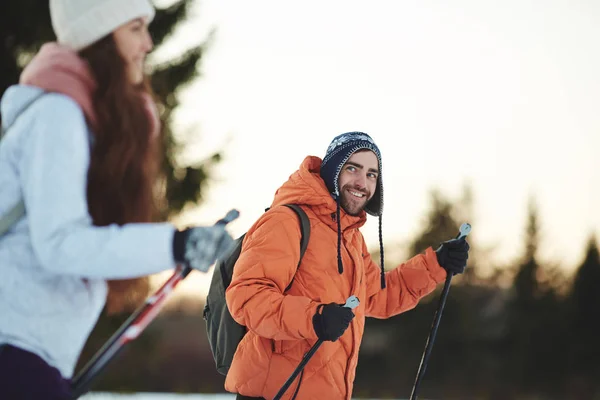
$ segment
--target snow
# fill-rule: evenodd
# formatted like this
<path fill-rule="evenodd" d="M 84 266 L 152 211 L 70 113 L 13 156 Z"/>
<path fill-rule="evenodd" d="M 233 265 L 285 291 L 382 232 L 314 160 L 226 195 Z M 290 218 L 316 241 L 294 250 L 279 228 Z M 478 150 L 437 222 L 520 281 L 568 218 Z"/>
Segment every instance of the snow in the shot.
<path fill-rule="evenodd" d="M 180 394 L 158 393 L 146 393 L 126 394 L 106 393 L 97 393 L 91 393 L 81 397 L 81 400 L 234 400 L 236 395 L 228 394 Z"/>

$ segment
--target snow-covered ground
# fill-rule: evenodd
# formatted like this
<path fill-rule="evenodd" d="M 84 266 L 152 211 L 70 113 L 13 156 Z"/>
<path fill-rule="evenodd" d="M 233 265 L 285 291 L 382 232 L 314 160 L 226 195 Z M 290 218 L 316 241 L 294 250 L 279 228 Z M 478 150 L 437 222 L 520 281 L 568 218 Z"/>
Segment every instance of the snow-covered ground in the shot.
<path fill-rule="evenodd" d="M 104 393 L 91 393 L 80 398 L 83 400 L 234 400 L 236 396 L 228 394 L 177 394 L 155 393 L 122 394 Z"/>

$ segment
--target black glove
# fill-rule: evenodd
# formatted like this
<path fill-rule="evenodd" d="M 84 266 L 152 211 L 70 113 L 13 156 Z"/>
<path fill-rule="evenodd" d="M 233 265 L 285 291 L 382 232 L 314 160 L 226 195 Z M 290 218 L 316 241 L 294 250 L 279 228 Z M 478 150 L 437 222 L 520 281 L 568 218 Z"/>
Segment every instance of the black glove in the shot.
<path fill-rule="evenodd" d="M 438 262 L 448 273 L 452 273 L 454 275 L 463 273 L 466 267 L 470 246 L 464 237 L 460 239 L 453 239 L 442 243 L 436 252 Z"/>
<path fill-rule="evenodd" d="M 326 305 L 321 305 L 317 308 L 317 312 L 313 317 L 313 326 L 318 338 L 324 341 L 336 341 L 345 331 L 354 317 L 355 316 L 351 309 L 335 303 L 331 303 Z"/>
<path fill-rule="evenodd" d="M 225 229 L 225 225 L 221 224 L 217 224 L 212 226 L 188 228 L 182 231 L 176 231 L 173 240 L 173 253 L 175 261 L 202 272 L 207 272 L 210 266 L 215 263 L 216 259 L 223 256 L 234 244 L 234 240 Z"/>

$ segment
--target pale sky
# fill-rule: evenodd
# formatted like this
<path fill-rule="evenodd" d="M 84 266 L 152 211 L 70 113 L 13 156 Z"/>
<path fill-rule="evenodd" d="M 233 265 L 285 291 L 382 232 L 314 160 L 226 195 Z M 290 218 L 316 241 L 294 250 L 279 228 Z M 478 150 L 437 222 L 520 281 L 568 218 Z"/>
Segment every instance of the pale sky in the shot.
<path fill-rule="evenodd" d="M 183 92 L 177 121 L 183 129 L 198 129 L 200 145 L 188 149 L 189 157 L 202 158 L 223 146 L 226 157 L 216 170 L 219 181 L 212 184 L 206 203 L 186 216 L 186 222 L 212 223 L 232 208 L 238 208 L 243 216 L 230 227 L 235 236 L 245 232 L 271 202 L 275 191 L 309 154 L 321 157 L 333 136 L 357 129 L 369 133 L 382 151 L 385 195 L 384 234 L 385 243 L 406 242 L 416 234 L 429 206 L 428 192 L 435 187 L 451 198 L 459 198 L 464 183 L 471 182 L 474 192 L 473 234 L 481 245 L 496 246 L 490 262 L 505 263 L 521 254 L 529 194 L 538 200 L 542 225 L 542 258 L 561 263 L 569 272 L 580 262 L 588 235 L 600 229 L 599 160 L 594 156 L 600 147 L 600 3 L 595 1 L 465 0 L 446 1 L 350 0 L 260 1 L 206 0 L 199 2 L 195 14 L 174 39 L 173 46 L 155 54 L 160 59 L 204 39 L 209 28 L 217 29 L 213 44 L 204 59 L 201 78 Z M 376 219 L 371 217 L 362 231 L 370 246 L 377 245 Z"/>

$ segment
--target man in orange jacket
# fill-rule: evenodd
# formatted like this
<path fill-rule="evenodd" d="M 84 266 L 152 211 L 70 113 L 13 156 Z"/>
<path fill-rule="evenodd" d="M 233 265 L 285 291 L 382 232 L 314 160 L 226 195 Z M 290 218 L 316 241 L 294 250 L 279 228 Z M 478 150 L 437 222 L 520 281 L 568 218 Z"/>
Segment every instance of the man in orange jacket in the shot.
<path fill-rule="evenodd" d="M 226 390 L 238 394 L 237 399 L 272 399 L 301 361 L 304 355 L 319 338 L 324 342 L 282 399 L 351 399 L 359 350 L 366 317 L 387 318 L 414 308 L 421 298 L 432 292 L 439 283 L 444 282 L 447 273 L 463 273 L 468 256 L 469 246 L 465 239 L 446 241 L 435 252 L 431 247 L 390 271 L 384 273 L 381 222 L 383 203 L 382 165 L 380 151 L 370 136 L 361 132 L 348 132 L 333 139 L 323 159 L 313 156 L 306 157 L 298 170 L 277 190 L 270 210 L 262 215 L 246 234 L 240 256 L 235 266 L 232 282 L 225 293 L 228 307 L 234 319 L 249 329 L 237 349 L 225 383 Z M 366 213 L 379 217 L 379 236 L 381 255 L 381 270 L 372 260 L 359 228 L 366 222 Z M 297 215 L 283 204 L 299 204 L 308 215 L 311 225 L 311 234 L 307 250 L 299 267 L 301 233 Z M 353 310 L 342 306 L 350 295 L 359 297 L 360 305 Z"/>

